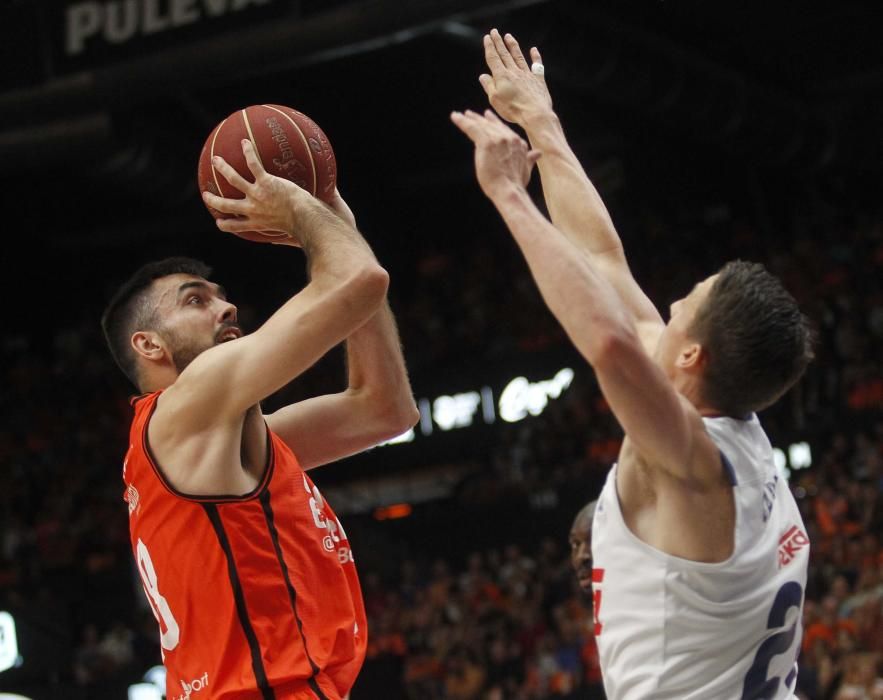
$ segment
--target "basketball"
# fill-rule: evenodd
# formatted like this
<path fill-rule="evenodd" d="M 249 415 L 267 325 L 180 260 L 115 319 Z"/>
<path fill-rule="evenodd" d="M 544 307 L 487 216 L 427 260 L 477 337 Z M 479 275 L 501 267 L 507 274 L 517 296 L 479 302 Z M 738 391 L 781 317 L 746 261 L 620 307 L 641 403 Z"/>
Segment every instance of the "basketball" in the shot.
<path fill-rule="evenodd" d="M 330 141 L 318 125 L 306 115 L 290 107 L 270 104 L 248 106 L 231 114 L 213 129 L 203 145 L 198 164 L 198 184 L 200 191 L 208 191 L 223 197 L 240 199 L 245 196 L 212 167 L 212 156 L 219 155 L 249 182 L 253 182 L 254 178 L 246 163 L 241 143 L 244 138 L 251 141 L 264 168 L 268 173 L 287 179 L 321 200 L 328 202 L 332 198 L 336 184 L 336 160 Z M 255 232 L 236 233 L 243 238 L 264 242 L 283 235 L 278 232 Z M 229 216 L 208 207 L 215 219 Z"/>

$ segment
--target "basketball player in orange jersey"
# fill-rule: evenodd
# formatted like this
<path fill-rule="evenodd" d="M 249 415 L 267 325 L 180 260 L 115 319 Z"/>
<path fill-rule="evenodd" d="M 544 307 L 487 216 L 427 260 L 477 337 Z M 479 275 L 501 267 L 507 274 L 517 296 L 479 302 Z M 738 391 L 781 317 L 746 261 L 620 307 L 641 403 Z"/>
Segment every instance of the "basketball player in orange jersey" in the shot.
<path fill-rule="evenodd" d="M 169 699 L 206 700 L 210 698 L 341 698 L 349 694 L 366 651 L 366 617 L 352 554 L 344 529 L 305 471 L 366 449 L 407 429 L 418 420 L 394 322 L 385 298 L 389 278 L 360 234 L 345 203 L 336 195 L 333 210 L 289 181 L 266 174 L 247 140 L 242 147 L 255 181 L 251 185 L 220 158 L 214 167 L 246 197 L 238 201 L 204 194 L 210 207 L 237 217 L 216 222 L 222 231 L 272 230 L 288 233 L 287 244 L 304 248 L 311 280 L 254 332 L 245 336 L 237 324 L 237 310 L 200 262 L 177 257 L 142 267 L 116 294 L 103 316 L 103 326 L 113 357 L 143 395 L 133 399 L 135 413 L 123 469 L 133 549 L 145 592 L 159 623 Z M 264 416 L 259 403 L 309 368 L 332 347 L 346 340 L 349 385 L 344 392 L 308 399 Z"/>
<path fill-rule="evenodd" d="M 812 356 L 810 330 L 793 297 L 761 265 L 735 261 L 698 283 L 685 298 L 673 304 L 668 325 L 631 276 L 620 239 L 599 196 L 568 145 L 551 103 L 540 53 L 533 48 L 529 64 L 515 39 L 493 31 L 482 40 L 490 73 L 479 79 L 500 116 L 525 128 L 530 146 L 492 113 L 452 113 L 452 120 L 474 143 L 478 183 L 496 207 L 524 255 L 544 300 L 596 374 L 602 393 L 625 432 L 623 446 L 598 499 L 592 530 L 593 584 L 595 627 L 606 694 L 610 700 L 793 699 L 810 544 L 800 514 L 786 481 L 778 476 L 771 446 L 755 413 L 773 403 L 800 378 Z M 540 213 L 524 187 L 537 160 L 552 223 Z"/>

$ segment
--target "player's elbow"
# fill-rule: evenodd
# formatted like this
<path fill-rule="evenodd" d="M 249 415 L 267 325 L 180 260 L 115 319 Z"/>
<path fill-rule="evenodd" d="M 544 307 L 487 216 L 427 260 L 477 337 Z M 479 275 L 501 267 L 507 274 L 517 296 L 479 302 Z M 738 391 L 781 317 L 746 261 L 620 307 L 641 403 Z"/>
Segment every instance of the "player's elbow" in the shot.
<path fill-rule="evenodd" d="M 376 422 L 385 436 L 383 439 L 387 439 L 401 435 L 416 425 L 420 418 L 419 412 L 411 394 L 388 398 L 384 401 L 378 397 L 372 401 L 376 414 Z"/>
<path fill-rule="evenodd" d="M 391 428 L 395 430 L 397 435 L 403 433 L 412 428 L 420 421 L 420 413 L 412 397 L 410 397 L 406 400 L 400 402 L 390 419 Z"/>
<path fill-rule="evenodd" d="M 365 263 L 352 272 L 344 284 L 347 293 L 354 303 L 371 315 L 379 308 L 386 296 L 389 285 L 389 276 L 386 270 L 377 263 Z"/>
<path fill-rule="evenodd" d="M 413 400 L 396 402 L 392 401 L 381 402 L 372 398 L 370 412 L 363 424 L 370 434 L 370 443 L 377 444 L 401 436 L 410 430 L 419 421 L 419 412 Z"/>
<path fill-rule="evenodd" d="M 389 275 L 387 271 L 378 264 L 371 264 L 361 271 L 359 278 L 359 283 L 363 289 L 366 296 L 373 301 L 376 306 L 379 306 L 385 298 L 389 287 Z"/>

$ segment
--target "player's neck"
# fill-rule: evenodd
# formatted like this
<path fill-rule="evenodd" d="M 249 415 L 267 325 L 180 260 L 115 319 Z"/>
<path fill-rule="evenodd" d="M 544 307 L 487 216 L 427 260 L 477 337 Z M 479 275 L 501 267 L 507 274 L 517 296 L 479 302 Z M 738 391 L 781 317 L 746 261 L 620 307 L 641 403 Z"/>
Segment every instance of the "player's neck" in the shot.
<path fill-rule="evenodd" d="M 177 371 L 170 368 L 160 368 L 143 377 L 139 384 L 139 388 L 142 393 L 151 393 L 166 389 L 174 383 L 178 376 Z"/>

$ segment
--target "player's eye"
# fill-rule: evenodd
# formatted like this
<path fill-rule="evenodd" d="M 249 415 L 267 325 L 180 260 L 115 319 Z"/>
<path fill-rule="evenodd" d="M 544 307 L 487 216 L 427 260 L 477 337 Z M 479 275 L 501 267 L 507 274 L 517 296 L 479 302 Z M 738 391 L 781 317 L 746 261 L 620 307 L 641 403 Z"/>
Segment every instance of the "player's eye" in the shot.
<path fill-rule="evenodd" d="M 202 301 L 201 297 L 197 295 L 193 295 L 188 298 L 187 303 L 188 304 L 200 304 Z"/>

